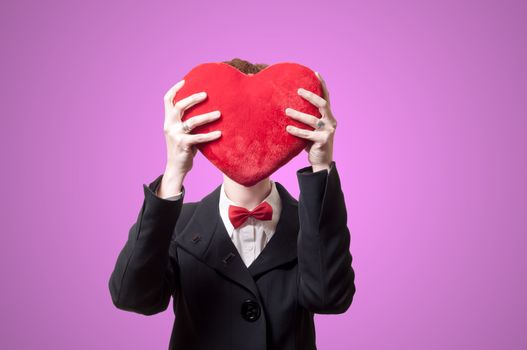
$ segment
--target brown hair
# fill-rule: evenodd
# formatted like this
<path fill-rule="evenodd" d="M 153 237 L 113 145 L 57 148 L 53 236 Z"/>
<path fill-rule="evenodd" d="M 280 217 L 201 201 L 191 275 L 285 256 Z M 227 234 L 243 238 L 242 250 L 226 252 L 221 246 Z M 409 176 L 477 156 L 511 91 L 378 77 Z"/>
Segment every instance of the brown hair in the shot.
<path fill-rule="evenodd" d="M 239 58 L 235 58 L 229 61 L 224 61 L 222 62 L 230 65 L 236 68 L 242 72 L 246 74 L 252 73 L 253 74 L 257 73 L 261 70 L 268 66 L 268 64 L 258 63 L 260 64 L 254 64 L 248 61 Z"/>

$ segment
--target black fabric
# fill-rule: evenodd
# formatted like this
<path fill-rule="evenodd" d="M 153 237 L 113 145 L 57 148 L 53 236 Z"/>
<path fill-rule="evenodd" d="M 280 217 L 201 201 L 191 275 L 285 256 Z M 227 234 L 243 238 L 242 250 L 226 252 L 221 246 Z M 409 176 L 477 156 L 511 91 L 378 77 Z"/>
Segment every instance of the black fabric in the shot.
<path fill-rule="evenodd" d="M 347 225 L 347 213 L 336 164 L 333 160 L 330 173 L 325 169 L 314 173 L 311 166 L 298 169 L 297 174 L 301 195 L 298 201 L 277 181 L 276 185 L 282 201 L 282 212 L 274 235 L 251 265 L 246 266 L 228 235 L 219 213 L 219 200 L 221 185 L 198 202 L 183 203 L 184 195 L 175 201 L 160 198 L 154 194 L 162 178 L 161 174 L 148 185 L 143 184 L 144 200 L 136 221 L 130 229 L 127 240 L 118 257 L 109 281 L 109 288 L 113 303 L 117 308 L 145 315 L 152 315 L 166 310 L 172 296 L 175 319 L 168 349 L 201 350 L 269 350 L 317 349 L 313 314 L 338 314 L 346 312 L 351 305 L 355 292 L 354 273 L 350 251 L 350 235 Z"/>

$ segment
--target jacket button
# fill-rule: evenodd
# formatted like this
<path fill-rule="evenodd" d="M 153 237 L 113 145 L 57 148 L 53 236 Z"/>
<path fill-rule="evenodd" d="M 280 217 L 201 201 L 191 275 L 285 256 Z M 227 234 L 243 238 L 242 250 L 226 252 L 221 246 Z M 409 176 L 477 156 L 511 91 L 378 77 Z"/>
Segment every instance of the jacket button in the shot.
<path fill-rule="evenodd" d="M 255 321 L 259 318 L 261 313 L 261 309 L 259 305 L 256 301 L 250 299 L 246 299 L 242 304 L 241 313 L 242 317 L 246 320 L 250 322 L 254 322 Z"/>

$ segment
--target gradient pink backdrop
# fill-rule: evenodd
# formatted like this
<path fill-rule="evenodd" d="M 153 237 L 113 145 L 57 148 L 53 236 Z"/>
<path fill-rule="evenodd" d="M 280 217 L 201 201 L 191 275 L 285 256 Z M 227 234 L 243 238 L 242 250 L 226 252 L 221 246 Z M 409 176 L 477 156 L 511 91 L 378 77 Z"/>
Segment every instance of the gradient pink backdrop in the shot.
<path fill-rule="evenodd" d="M 120 311 L 112 305 L 107 283 L 116 259 L 143 200 L 142 184 L 150 182 L 164 170 L 163 94 L 196 64 L 240 57 L 259 63 L 296 61 L 319 71 L 328 83 L 339 128 L 335 140 L 335 156 L 347 202 L 357 287 L 354 305 L 343 315 L 316 315 L 318 348 L 324 349 L 527 349 L 526 251 L 527 247 L 527 69 L 527 7 L 525 1 L 221 1 L 2 1 L 0 6 L 1 78 L 2 232 L 0 246 L 1 291 L 0 306 L 0 349 L 167 349 L 173 319 L 172 304 L 166 312 L 150 317 Z M 221 183 L 221 175 L 199 153 L 186 182 L 186 201 L 197 201 Z M 296 170 L 309 164 L 304 152 L 272 176 L 298 197 Z"/>

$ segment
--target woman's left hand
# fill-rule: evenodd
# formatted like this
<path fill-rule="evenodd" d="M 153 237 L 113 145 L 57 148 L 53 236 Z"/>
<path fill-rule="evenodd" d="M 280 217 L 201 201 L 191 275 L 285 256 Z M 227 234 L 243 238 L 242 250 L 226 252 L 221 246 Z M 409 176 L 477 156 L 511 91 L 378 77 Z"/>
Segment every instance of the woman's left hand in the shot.
<path fill-rule="evenodd" d="M 295 110 L 291 108 L 286 108 L 285 113 L 289 116 L 314 128 L 312 131 L 296 127 L 292 125 L 287 125 L 286 130 L 291 134 L 312 141 L 305 149 L 308 154 L 308 160 L 312 166 L 314 172 L 324 169 L 329 169 L 333 158 L 333 141 L 337 122 L 332 113 L 330 107 L 329 93 L 325 82 L 318 72 L 315 73 L 321 83 L 324 97 L 321 97 L 310 91 L 300 88 L 297 91 L 299 95 L 317 107 L 321 113 L 321 118 Z"/>

